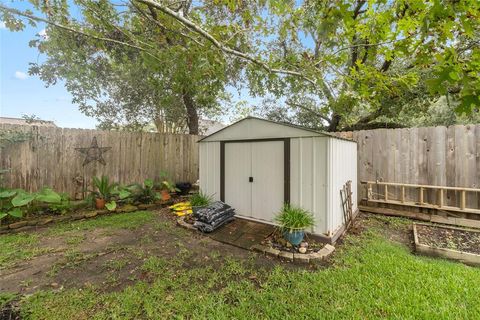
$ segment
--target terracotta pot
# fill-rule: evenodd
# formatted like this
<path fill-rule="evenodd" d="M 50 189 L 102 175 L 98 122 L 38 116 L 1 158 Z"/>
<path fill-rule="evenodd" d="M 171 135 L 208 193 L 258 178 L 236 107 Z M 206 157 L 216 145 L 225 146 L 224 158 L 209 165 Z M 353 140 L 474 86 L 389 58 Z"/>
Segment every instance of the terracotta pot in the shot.
<path fill-rule="evenodd" d="M 106 200 L 102 198 L 96 198 L 95 201 L 95 205 L 96 209 L 100 210 L 105 209 Z"/>
<path fill-rule="evenodd" d="M 169 190 L 161 190 L 161 197 L 162 201 L 166 201 L 171 199 L 171 196 L 169 192 L 167 191 Z"/>

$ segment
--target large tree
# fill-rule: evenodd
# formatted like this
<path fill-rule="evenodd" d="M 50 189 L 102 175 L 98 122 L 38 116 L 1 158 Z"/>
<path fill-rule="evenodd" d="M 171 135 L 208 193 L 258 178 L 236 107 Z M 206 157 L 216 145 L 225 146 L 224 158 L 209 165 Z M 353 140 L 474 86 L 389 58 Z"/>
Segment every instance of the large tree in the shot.
<path fill-rule="evenodd" d="M 109 15 L 102 15 L 88 25 L 74 21 L 66 14 L 62 14 L 63 3 L 36 4 L 47 16 L 46 20 L 54 27 L 76 33 L 83 32 L 81 38 L 101 48 L 111 46 L 120 51 L 120 44 L 136 51 L 152 64 L 145 64 L 149 70 L 163 61 L 158 50 L 160 30 L 166 29 L 185 44 L 185 65 L 189 66 L 188 57 L 202 56 L 208 52 L 214 66 L 224 66 L 233 62 L 242 69 L 251 94 L 262 96 L 269 95 L 277 105 L 286 106 L 294 111 L 302 110 L 303 117 L 312 117 L 312 122 L 330 131 L 374 127 L 380 119 L 409 111 L 408 100 L 427 101 L 445 94 L 455 101 L 458 113 L 470 113 L 480 105 L 480 62 L 479 35 L 480 25 L 479 2 L 475 0 L 437 0 L 421 1 L 415 0 L 299 1 L 242 1 L 218 0 L 211 2 L 131 0 L 127 7 L 140 8 L 147 17 L 145 21 L 158 20 L 150 33 L 138 34 L 136 23 L 127 24 L 114 22 L 124 14 L 114 6 Z M 38 21 L 37 17 L 1 6 L 9 25 L 14 25 L 15 17 L 25 16 Z M 207 78 L 219 76 L 225 69 L 219 68 L 215 72 L 204 74 Z M 60 8 L 51 15 L 51 6 Z M 421 102 L 418 107 L 425 109 L 427 104 Z M 109 1 L 101 1 L 104 5 L 113 6 Z M 185 14 L 184 8 L 189 8 L 191 14 Z M 81 6 L 92 1 L 79 1 Z"/>
<path fill-rule="evenodd" d="M 229 98 L 226 87 L 238 80 L 240 64 L 218 54 L 209 43 L 201 43 L 178 23 L 152 7 L 138 2 L 118 3 L 107 1 L 88 1 L 78 0 L 71 8 L 63 2 L 44 2 L 36 6 L 46 17 L 34 20 L 47 22 L 46 36 L 42 35 L 29 43 L 47 55 L 46 62 L 31 65 L 30 72 L 39 76 L 48 85 L 54 84 L 60 79 L 65 81 L 66 88 L 73 96 L 73 102 L 79 105 L 81 111 L 98 119 L 102 128 L 140 129 L 151 123 L 155 124 L 158 131 L 177 132 L 187 127 L 190 134 L 199 134 L 199 117 L 221 114 L 221 107 Z M 193 8 L 189 3 L 172 2 L 171 7 L 184 17 L 209 20 L 220 28 L 219 23 L 232 23 L 236 17 L 217 19 L 218 10 L 214 7 Z M 19 21 L 7 15 L 7 22 L 13 27 L 22 27 Z M 241 44 L 240 35 L 230 34 L 225 30 L 224 35 Z M 27 12 L 22 12 L 23 16 L 32 16 Z"/>

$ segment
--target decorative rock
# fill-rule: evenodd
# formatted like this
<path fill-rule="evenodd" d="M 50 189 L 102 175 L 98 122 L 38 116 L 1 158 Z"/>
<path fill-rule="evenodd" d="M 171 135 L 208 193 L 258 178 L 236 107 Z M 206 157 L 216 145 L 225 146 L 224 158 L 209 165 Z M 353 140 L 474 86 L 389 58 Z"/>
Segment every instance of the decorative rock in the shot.
<path fill-rule="evenodd" d="M 306 242 L 301 242 L 300 245 L 300 247 L 308 248 L 308 243 Z"/>
<path fill-rule="evenodd" d="M 137 211 L 138 209 L 138 207 L 130 204 L 126 204 L 126 205 L 121 207 L 116 210 L 119 212 L 130 212 Z"/>
<path fill-rule="evenodd" d="M 28 220 L 27 223 L 29 226 L 33 226 L 38 225 L 39 220 L 35 219 L 31 220 Z"/>
<path fill-rule="evenodd" d="M 178 225 L 184 228 L 194 231 L 198 231 L 193 225 L 186 222 L 185 221 L 185 217 L 181 217 L 177 219 L 177 225 Z"/>
<path fill-rule="evenodd" d="M 79 220 L 84 218 L 84 214 L 80 213 L 82 214 L 75 214 L 71 216 L 71 220 Z"/>
<path fill-rule="evenodd" d="M 266 248 L 265 246 L 259 244 L 255 244 L 250 247 L 251 250 L 261 252 L 265 252 Z"/>
<path fill-rule="evenodd" d="M 290 252 L 282 251 L 280 251 L 278 256 L 281 258 L 283 258 L 289 260 L 293 260 L 294 258 L 294 254 Z"/>
<path fill-rule="evenodd" d="M 28 226 L 28 221 L 18 221 L 20 222 L 13 223 L 9 225 L 10 230 L 11 229 L 15 229 L 26 226 L 27 224 Z"/>
<path fill-rule="evenodd" d="M 98 212 L 94 211 L 90 212 L 89 212 L 85 214 L 84 215 L 85 218 L 90 218 L 94 217 L 98 215 Z"/>
<path fill-rule="evenodd" d="M 276 257 L 281 253 L 281 251 L 272 247 L 267 247 L 265 250 L 265 254 Z"/>
<path fill-rule="evenodd" d="M 318 253 L 318 255 L 320 255 L 322 259 L 325 258 L 331 254 L 335 251 L 335 247 L 329 244 L 326 244 Z"/>
<path fill-rule="evenodd" d="M 307 252 L 307 247 L 301 247 L 298 249 L 299 253 L 304 254 Z"/>
<path fill-rule="evenodd" d="M 44 218 L 46 219 L 41 219 L 37 221 L 37 225 L 45 225 L 53 221 L 53 218 Z"/>
<path fill-rule="evenodd" d="M 296 261 L 304 263 L 309 263 L 310 261 L 310 255 L 308 254 L 294 254 L 294 261 Z"/>

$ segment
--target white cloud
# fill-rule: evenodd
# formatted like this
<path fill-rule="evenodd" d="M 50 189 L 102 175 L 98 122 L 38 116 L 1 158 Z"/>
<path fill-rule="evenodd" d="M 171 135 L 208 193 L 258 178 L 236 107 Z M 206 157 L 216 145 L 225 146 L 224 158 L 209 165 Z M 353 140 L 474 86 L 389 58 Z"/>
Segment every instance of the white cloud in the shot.
<path fill-rule="evenodd" d="M 48 35 L 46 31 L 46 29 L 42 29 L 38 34 L 40 36 L 45 39 L 48 39 Z"/>
<path fill-rule="evenodd" d="M 25 73 L 20 71 L 16 71 L 14 75 L 15 78 L 22 80 L 24 80 L 28 78 L 28 75 Z"/>
<path fill-rule="evenodd" d="M 6 26 L 4 21 L 0 21 L 0 29 L 6 29 Z"/>

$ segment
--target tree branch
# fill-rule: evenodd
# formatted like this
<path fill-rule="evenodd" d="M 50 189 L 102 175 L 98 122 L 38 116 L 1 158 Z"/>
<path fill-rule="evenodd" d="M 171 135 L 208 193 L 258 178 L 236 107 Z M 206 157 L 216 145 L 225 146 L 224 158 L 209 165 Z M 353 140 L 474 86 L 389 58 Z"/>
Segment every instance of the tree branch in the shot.
<path fill-rule="evenodd" d="M 319 117 L 324 120 L 329 124 L 331 123 L 331 119 L 330 119 L 319 112 L 318 112 L 307 107 L 301 104 L 298 104 L 294 102 L 288 100 L 287 99 L 286 104 L 292 107 L 295 107 L 303 110 L 313 114 L 314 115 Z"/>
<path fill-rule="evenodd" d="M 102 37 L 86 33 L 80 30 L 77 30 L 73 28 L 39 17 L 33 15 L 25 12 L 20 11 L 16 9 L 7 7 L 0 4 L 0 10 L 8 12 L 12 14 L 24 17 L 34 21 L 46 23 L 47 24 L 66 31 L 78 34 L 97 40 L 105 42 L 113 43 L 139 50 L 146 53 L 157 61 L 161 62 L 161 60 L 153 54 L 148 51 L 147 49 L 125 42 L 109 38 Z"/>
<path fill-rule="evenodd" d="M 190 29 L 199 34 L 206 39 L 216 47 L 223 52 L 240 58 L 255 64 L 259 66 L 268 72 L 272 73 L 296 76 L 301 78 L 315 86 L 318 86 L 317 81 L 298 71 L 283 69 L 272 68 L 262 61 L 245 53 L 228 47 L 223 44 L 201 27 L 178 13 L 163 5 L 152 0 L 134 0 L 134 1 L 153 6 L 157 9 L 180 22 Z"/>

